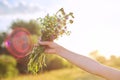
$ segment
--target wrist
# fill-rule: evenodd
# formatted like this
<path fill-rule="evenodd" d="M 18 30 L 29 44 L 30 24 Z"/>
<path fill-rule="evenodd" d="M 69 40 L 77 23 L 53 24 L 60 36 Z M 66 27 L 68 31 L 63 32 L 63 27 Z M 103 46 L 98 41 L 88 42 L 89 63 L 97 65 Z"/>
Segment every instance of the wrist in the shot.
<path fill-rule="evenodd" d="M 60 48 L 58 48 L 57 54 L 63 57 L 68 53 L 70 52 L 65 48 L 60 46 Z"/>

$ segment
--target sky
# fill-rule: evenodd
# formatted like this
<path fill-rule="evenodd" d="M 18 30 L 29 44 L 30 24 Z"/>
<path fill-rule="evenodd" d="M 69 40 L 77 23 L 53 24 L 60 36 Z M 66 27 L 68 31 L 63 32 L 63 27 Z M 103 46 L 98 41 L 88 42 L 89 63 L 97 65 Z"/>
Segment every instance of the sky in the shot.
<path fill-rule="evenodd" d="M 56 42 L 64 47 L 73 51 L 80 54 L 87 55 L 91 52 L 97 50 L 99 51 L 101 55 L 109 56 L 111 55 L 115 55 L 120 56 L 120 4 L 119 6 L 120 2 L 119 0 L 0 0 L 0 32 L 8 30 L 11 24 L 11 22 L 16 20 L 17 19 L 21 19 L 25 20 L 36 19 L 44 16 L 48 13 L 53 14 L 58 10 L 61 8 L 64 8 L 66 12 L 73 12 L 75 17 L 74 22 L 73 24 L 68 26 L 71 31 L 72 32 L 70 36 L 66 36 L 59 38 Z"/>

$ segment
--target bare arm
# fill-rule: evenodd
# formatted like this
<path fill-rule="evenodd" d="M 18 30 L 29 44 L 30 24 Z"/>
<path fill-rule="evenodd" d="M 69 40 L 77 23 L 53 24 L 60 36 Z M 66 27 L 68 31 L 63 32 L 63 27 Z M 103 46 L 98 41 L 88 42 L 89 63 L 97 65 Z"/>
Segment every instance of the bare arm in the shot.
<path fill-rule="evenodd" d="M 62 57 L 66 59 L 70 62 L 74 64 L 84 70 L 90 73 L 101 76 L 102 77 L 109 80 L 120 80 L 120 71 L 112 68 L 110 67 L 105 66 L 88 57 L 80 55 L 68 50 L 61 46 L 53 42 L 49 42 L 45 41 L 46 42 L 40 42 L 41 45 L 47 45 L 48 47 L 45 51 L 45 52 L 50 53 L 55 53 Z"/>

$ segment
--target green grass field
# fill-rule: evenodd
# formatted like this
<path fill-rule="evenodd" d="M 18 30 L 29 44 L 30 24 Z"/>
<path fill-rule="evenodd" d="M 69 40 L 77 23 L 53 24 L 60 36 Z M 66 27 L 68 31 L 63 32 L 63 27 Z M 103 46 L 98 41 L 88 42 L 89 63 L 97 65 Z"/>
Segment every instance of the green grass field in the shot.
<path fill-rule="evenodd" d="M 1 79 L 4 80 L 105 80 L 105 79 L 98 77 L 94 75 L 88 73 L 77 68 L 69 68 L 65 69 L 55 70 L 43 73 L 35 75 L 23 75 L 11 78 L 5 79 Z"/>

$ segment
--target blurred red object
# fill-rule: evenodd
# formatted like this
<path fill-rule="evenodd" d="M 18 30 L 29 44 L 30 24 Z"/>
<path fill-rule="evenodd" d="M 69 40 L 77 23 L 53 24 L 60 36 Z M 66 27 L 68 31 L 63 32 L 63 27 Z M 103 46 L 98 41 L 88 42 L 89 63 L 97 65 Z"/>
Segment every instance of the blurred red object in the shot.
<path fill-rule="evenodd" d="M 30 50 L 32 49 L 32 42 L 30 36 L 30 32 L 27 30 L 23 28 L 17 28 L 13 30 L 11 34 L 7 37 L 5 41 L 5 45 L 7 49 L 14 57 L 18 58 L 22 58 L 28 55 Z"/>

